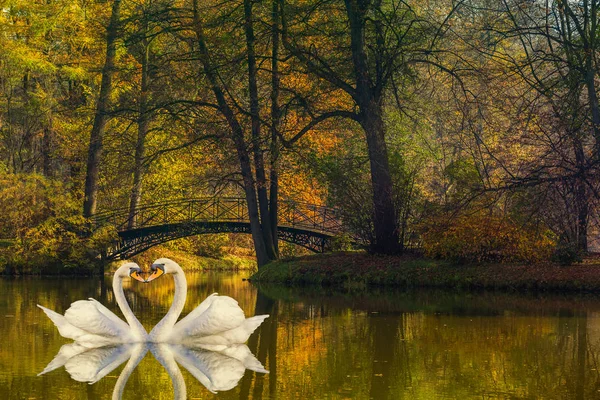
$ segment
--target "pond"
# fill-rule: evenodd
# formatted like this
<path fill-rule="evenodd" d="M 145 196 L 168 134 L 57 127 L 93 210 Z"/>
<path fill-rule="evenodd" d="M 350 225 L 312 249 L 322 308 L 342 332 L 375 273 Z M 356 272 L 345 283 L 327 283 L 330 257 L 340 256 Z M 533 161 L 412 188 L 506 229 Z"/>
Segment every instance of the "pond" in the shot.
<path fill-rule="evenodd" d="M 235 378 L 231 389 L 213 394 L 182 365 L 180 382 L 190 399 L 503 399 L 524 398 L 567 399 L 600 399 L 600 301 L 594 297 L 518 295 L 495 293 L 464 293 L 421 290 L 374 290 L 356 293 L 345 293 L 324 289 L 288 289 L 280 287 L 256 287 L 242 280 L 245 274 L 227 273 L 188 273 L 188 298 L 184 315 L 213 292 L 234 297 L 248 316 L 265 313 L 271 315 L 246 343 L 249 349 L 270 373 L 266 374 L 247 370 Z M 93 384 L 73 380 L 71 376 L 81 365 L 59 368 L 37 377 L 68 340 L 62 338 L 52 323 L 35 304 L 41 304 L 62 314 L 73 301 L 94 297 L 120 315 L 110 288 L 111 277 L 100 279 L 50 278 L 0 279 L 0 399 L 110 399 L 128 360 Z M 122 399 L 172 399 L 174 395 L 171 377 L 150 350 L 132 372 L 122 391 Z M 166 313 L 173 296 L 173 281 L 168 277 L 147 284 L 125 281 L 125 294 L 135 313 L 148 330 Z"/>

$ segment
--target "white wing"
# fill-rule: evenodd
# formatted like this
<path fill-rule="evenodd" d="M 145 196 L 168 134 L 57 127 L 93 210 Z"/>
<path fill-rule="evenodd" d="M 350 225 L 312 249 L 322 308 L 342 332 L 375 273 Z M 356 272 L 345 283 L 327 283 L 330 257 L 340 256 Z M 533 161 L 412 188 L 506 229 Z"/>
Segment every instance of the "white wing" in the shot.
<path fill-rule="evenodd" d="M 172 337 L 180 339 L 196 336 L 209 336 L 235 328 L 239 326 L 244 322 L 245 318 L 243 311 L 235 300 L 227 296 L 219 296 L 211 295 L 187 316 L 176 324 L 173 329 L 173 333 Z"/>
<path fill-rule="evenodd" d="M 66 311 L 64 316 L 67 321 L 72 325 L 87 332 L 100 336 L 119 338 L 124 342 L 131 336 L 131 330 L 128 324 L 121 320 L 112 312 L 95 300 L 80 300 L 71 304 L 70 308 Z"/>
<path fill-rule="evenodd" d="M 209 308 L 212 303 L 218 295 L 218 293 L 213 293 L 204 300 L 193 310 L 185 317 L 180 320 L 177 324 L 183 326 L 191 322 L 197 318 Z"/>
<path fill-rule="evenodd" d="M 115 342 L 115 338 L 96 335 L 71 324 L 64 316 L 40 305 L 38 305 L 52 321 L 58 329 L 61 336 L 72 339 L 88 347 L 98 347 L 107 345 Z"/>
<path fill-rule="evenodd" d="M 211 346 L 220 345 L 227 346 L 246 343 L 252 333 L 256 330 L 269 315 L 259 315 L 244 320 L 239 326 L 216 334 L 205 336 L 198 336 L 184 337 L 182 342 L 196 346 Z"/>
<path fill-rule="evenodd" d="M 116 325 L 123 324 L 128 327 L 126 329 L 130 329 L 129 325 L 110 310 L 105 306 L 96 300 L 92 298 L 88 298 L 89 301 L 95 304 L 99 311 Z"/>

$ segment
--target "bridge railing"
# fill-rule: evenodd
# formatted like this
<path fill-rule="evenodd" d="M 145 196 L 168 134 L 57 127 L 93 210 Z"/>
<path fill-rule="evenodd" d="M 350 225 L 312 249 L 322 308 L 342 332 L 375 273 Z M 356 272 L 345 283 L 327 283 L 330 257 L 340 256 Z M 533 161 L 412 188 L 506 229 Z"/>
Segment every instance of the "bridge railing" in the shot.
<path fill-rule="evenodd" d="M 98 213 L 94 218 L 96 225 L 111 224 L 116 226 L 118 231 L 122 231 L 159 225 L 198 222 L 233 222 L 248 223 L 249 219 L 247 206 L 245 198 L 237 198 L 218 197 L 208 198 L 184 199 L 146 205 L 138 207 L 130 219 L 129 210 L 125 208 Z M 340 234 L 344 232 L 337 210 L 322 206 L 306 203 L 287 200 L 281 200 L 279 204 L 278 217 L 278 225 L 283 226 L 325 233 L 332 235 Z"/>

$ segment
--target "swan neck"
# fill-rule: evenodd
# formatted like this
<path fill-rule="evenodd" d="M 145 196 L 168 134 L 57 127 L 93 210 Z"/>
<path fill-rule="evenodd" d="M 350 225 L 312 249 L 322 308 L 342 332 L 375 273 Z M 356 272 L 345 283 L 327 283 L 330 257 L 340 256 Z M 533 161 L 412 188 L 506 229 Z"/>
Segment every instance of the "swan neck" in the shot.
<path fill-rule="evenodd" d="M 124 294 L 123 286 L 121 277 L 114 277 L 113 280 L 113 292 L 117 303 L 127 322 L 131 328 L 133 333 L 137 339 L 145 339 L 147 335 L 146 331 L 139 321 L 135 316 L 128 303 Z"/>
<path fill-rule="evenodd" d="M 183 271 L 177 264 L 177 273 L 173 274 L 175 286 L 175 290 L 173 302 L 168 312 L 152 331 L 150 335 L 154 342 L 159 342 L 167 341 L 168 336 L 170 335 L 185 305 L 187 293 L 187 281 Z"/>

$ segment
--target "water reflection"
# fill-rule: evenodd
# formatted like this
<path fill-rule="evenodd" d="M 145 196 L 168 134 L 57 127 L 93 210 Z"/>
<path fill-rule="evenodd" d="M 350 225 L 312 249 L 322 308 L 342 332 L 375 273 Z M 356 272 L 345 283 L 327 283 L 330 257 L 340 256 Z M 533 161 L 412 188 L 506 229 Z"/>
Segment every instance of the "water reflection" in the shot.
<path fill-rule="evenodd" d="M 355 293 L 346 293 L 323 289 L 267 287 L 256 288 L 243 281 L 239 274 L 189 274 L 188 312 L 213 291 L 236 298 L 247 315 L 268 313 L 272 316 L 248 339 L 247 348 L 270 373 L 266 375 L 247 368 L 233 389 L 212 394 L 184 365 L 185 357 L 203 358 L 205 353 L 177 355 L 170 351 L 185 383 L 188 397 L 227 400 L 307 398 L 402 399 L 501 399 L 517 398 L 538 399 L 600 399 L 600 301 L 597 296 L 520 295 L 489 292 L 477 293 L 445 292 L 425 290 L 404 291 L 374 290 Z M 74 381 L 65 367 L 37 377 L 65 342 L 52 324 L 34 304 L 45 304 L 54 309 L 67 309 L 72 301 L 93 296 L 112 310 L 118 311 L 109 284 L 104 291 L 99 281 L 71 279 L 0 279 L 0 399 L 14 400 L 31 399 L 76 399 L 109 400 L 117 382 L 132 358 L 124 359 L 120 366 L 92 385 Z M 173 399 L 174 380 L 155 356 L 147 354 L 131 373 L 122 394 L 123 399 Z M 172 301 L 173 283 L 167 280 L 154 285 L 126 285 L 125 294 L 145 328 L 151 328 L 163 317 Z M 215 375 L 204 367 L 199 370 L 210 380 Z M 230 380 L 214 381 L 223 387 Z"/>
<path fill-rule="evenodd" d="M 80 382 L 86 382 L 92 384 L 97 382 L 115 369 L 127 360 L 133 361 L 134 366 L 130 373 L 144 357 L 148 349 L 145 343 L 125 344 L 113 346 L 104 346 L 95 348 L 91 348 L 76 342 L 63 345 L 55 357 L 38 376 L 43 375 L 63 366 L 73 380 Z"/>
<path fill-rule="evenodd" d="M 165 367 L 171 377 L 176 392 L 185 399 L 185 384 L 181 387 L 183 380 L 179 378 L 180 374 L 177 364 L 182 366 L 206 388 L 213 393 L 230 390 L 237 386 L 246 369 L 261 373 L 269 373 L 254 356 L 246 345 L 233 345 L 218 351 L 211 351 L 204 348 L 194 348 L 183 345 L 158 344 L 149 346 L 156 359 Z"/>
<path fill-rule="evenodd" d="M 248 390 L 242 382 L 240 399 L 269 397 L 274 398 L 279 394 L 272 381 L 277 381 L 277 372 L 286 376 L 285 390 L 299 398 L 317 398 L 325 393 L 342 397 L 384 399 L 490 399 L 527 398 L 600 399 L 600 304 L 595 296 L 539 296 L 496 293 L 469 293 L 434 291 L 373 291 L 354 294 L 304 288 L 291 289 L 274 286 L 260 288 L 257 299 L 257 307 L 267 305 L 261 312 L 269 312 L 278 328 L 274 339 L 267 324 L 261 328 L 255 340 L 259 359 L 263 362 L 265 355 L 276 360 L 277 369 L 268 379 L 254 382 L 254 390 Z M 320 377 L 318 371 L 324 371 L 326 378 Z M 275 382 L 278 389 L 284 386 L 281 382 Z"/>
<path fill-rule="evenodd" d="M 261 373 L 268 373 L 246 345 L 220 346 L 216 349 L 159 343 L 139 343 L 91 348 L 76 342 L 63 345 L 55 357 L 38 376 L 46 374 L 63 366 L 73 380 L 93 384 L 99 381 L 126 361 L 126 366 L 120 373 L 112 393 L 112 400 L 120 400 L 130 376 L 149 350 L 169 374 L 173 387 L 174 399 L 187 399 L 187 391 L 184 378 L 178 365 L 182 366 L 206 388 L 213 393 L 230 390 L 235 388 L 247 369 Z"/>

